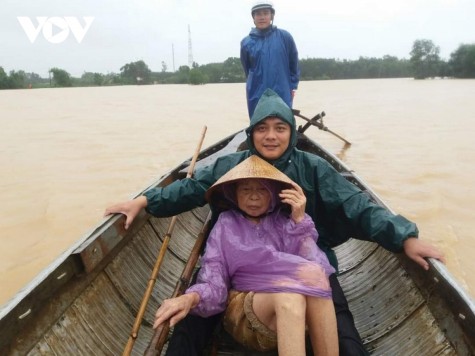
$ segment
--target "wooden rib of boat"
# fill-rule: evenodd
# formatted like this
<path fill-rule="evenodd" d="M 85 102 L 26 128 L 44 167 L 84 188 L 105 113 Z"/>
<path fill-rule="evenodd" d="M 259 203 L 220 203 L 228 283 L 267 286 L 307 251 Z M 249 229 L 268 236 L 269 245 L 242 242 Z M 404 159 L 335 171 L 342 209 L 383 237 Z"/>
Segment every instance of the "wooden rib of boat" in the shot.
<path fill-rule="evenodd" d="M 124 218 L 120 214 L 106 219 L 79 243 L 61 256 L 0 310 L 0 355 L 120 355 L 128 339 L 158 252 L 171 218 L 154 218 L 142 212 L 128 231 L 123 230 Z M 367 348 L 373 355 L 471 355 L 475 353 L 475 309 L 473 301 L 462 289 L 442 264 L 434 260 L 430 260 L 431 270 L 426 272 L 402 255 L 392 254 L 373 243 L 351 239 L 336 249 L 341 271 L 339 278 L 355 318 L 355 322 Z M 152 325 L 154 312 L 162 300 L 171 296 L 191 251 L 209 212 L 209 207 L 205 206 L 179 215 L 172 237 L 133 349 L 133 354 L 143 354 L 153 335 Z M 347 179 L 369 194 L 376 203 L 385 205 L 377 195 L 351 170 L 336 157 L 302 134 L 299 140 L 299 148 L 325 158 Z M 239 132 L 202 151 L 198 159 L 197 168 L 240 148 L 245 140 L 245 132 Z M 159 179 L 151 186 L 164 186 L 185 176 L 190 161 L 185 161 Z M 250 354 L 224 336 L 218 343 L 218 355 Z"/>

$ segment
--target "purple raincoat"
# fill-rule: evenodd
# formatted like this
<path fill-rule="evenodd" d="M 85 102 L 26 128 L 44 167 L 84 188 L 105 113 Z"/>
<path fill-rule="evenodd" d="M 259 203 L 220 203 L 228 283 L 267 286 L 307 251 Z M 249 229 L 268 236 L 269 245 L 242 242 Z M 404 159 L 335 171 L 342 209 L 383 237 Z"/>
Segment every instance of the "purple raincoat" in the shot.
<path fill-rule="evenodd" d="M 263 217 L 258 224 L 251 222 L 237 210 L 222 212 L 208 239 L 205 253 L 202 258 L 201 265 L 196 284 L 187 289 L 186 293 L 197 292 L 200 296 L 199 304 L 190 313 L 206 317 L 219 313 L 225 310 L 229 290 L 264 292 L 289 292 L 318 297 L 331 298 L 331 290 L 327 276 L 335 272 L 324 253 L 316 246 L 317 232 L 312 220 L 307 214 L 302 222 L 297 224 L 286 214 L 278 209 Z"/>

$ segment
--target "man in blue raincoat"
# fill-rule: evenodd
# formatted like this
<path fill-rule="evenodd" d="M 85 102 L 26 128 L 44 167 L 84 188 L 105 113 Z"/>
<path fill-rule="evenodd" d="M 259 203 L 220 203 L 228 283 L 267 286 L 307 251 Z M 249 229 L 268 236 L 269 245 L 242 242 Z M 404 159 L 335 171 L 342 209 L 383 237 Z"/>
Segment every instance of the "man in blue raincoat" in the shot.
<path fill-rule="evenodd" d="M 117 204 L 106 209 L 106 214 L 121 213 L 127 216 L 125 227 L 128 228 L 140 211 L 145 208 L 147 212 L 157 217 L 172 216 L 206 204 L 205 193 L 220 177 L 245 159 L 254 154 L 266 160 L 301 186 L 307 198 L 306 213 L 312 217 L 320 236 L 318 242 L 319 247 L 326 252 L 331 264 L 338 270 L 338 264 L 333 247 L 343 243 L 351 237 L 375 242 L 392 252 L 403 252 L 427 271 L 429 265 L 425 258 L 430 257 L 444 261 L 444 256 L 437 248 L 417 238 L 418 230 L 415 224 L 400 215 L 396 215 L 371 201 L 369 196 L 339 174 L 324 158 L 296 149 L 297 135 L 295 119 L 291 110 L 274 91 L 267 89 L 261 97 L 246 132 L 248 136 L 247 142 L 249 149 L 229 154 L 219 158 L 211 165 L 196 170 L 194 177 L 176 181 L 165 187 L 154 188 L 133 200 Z M 214 327 L 219 320 L 219 315 L 205 319 L 189 315 L 176 325 L 166 355 L 201 355 Z M 333 300 L 336 312 L 340 355 L 365 355 L 366 351 L 356 328 L 346 298 L 335 274 L 330 276 Z"/>
<path fill-rule="evenodd" d="M 290 33 L 273 25 L 275 10 L 271 2 L 266 1 L 255 4 L 252 8 L 251 12 L 255 26 L 247 37 L 241 41 L 240 59 L 246 76 L 246 92 L 249 115 L 251 119 L 258 101 L 264 91 L 269 88 L 275 91 L 289 107 L 291 107 L 295 91 L 298 86 L 300 74 L 297 49 L 294 41 Z"/>

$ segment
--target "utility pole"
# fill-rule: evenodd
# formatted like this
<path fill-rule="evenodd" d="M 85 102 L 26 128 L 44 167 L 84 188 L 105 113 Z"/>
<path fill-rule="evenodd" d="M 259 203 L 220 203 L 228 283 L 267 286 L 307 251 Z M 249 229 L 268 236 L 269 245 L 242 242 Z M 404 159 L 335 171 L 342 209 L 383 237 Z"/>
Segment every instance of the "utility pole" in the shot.
<path fill-rule="evenodd" d="M 175 64 L 174 49 L 174 45 L 172 42 L 172 60 L 173 68 L 173 72 L 175 72 Z"/>
<path fill-rule="evenodd" d="M 188 63 L 190 70 L 193 66 L 193 62 L 194 63 L 193 59 L 192 48 L 191 34 L 190 25 L 188 25 Z"/>

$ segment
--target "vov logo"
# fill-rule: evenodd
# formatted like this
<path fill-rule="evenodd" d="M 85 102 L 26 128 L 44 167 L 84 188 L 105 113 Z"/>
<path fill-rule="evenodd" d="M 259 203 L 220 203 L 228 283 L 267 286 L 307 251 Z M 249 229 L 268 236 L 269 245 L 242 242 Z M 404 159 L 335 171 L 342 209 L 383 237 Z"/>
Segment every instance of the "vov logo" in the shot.
<path fill-rule="evenodd" d="M 68 37 L 71 31 L 78 43 L 81 43 L 89 29 L 95 17 L 83 17 L 84 23 L 84 27 L 77 17 L 66 16 L 64 17 L 41 17 L 43 16 L 36 17 L 37 24 L 36 27 L 30 17 L 19 16 L 17 18 L 31 43 L 34 43 L 41 30 L 44 38 L 50 43 L 57 44 L 64 42 Z"/>

